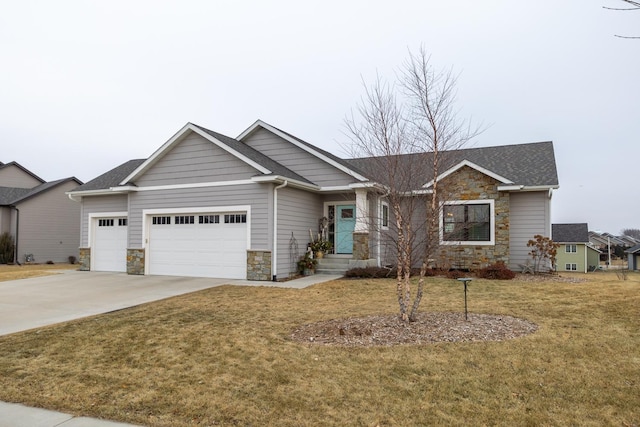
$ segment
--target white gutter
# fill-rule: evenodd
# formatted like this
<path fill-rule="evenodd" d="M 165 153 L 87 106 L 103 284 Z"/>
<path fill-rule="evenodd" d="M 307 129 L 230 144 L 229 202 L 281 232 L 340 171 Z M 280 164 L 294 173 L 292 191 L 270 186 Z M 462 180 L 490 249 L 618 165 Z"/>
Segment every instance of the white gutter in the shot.
<path fill-rule="evenodd" d="M 500 191 L 536 191 L 549 190 L 558 189 L 560 185 L 541 185 L 537 186 L 515 185 L 499 185 L 497 189 Z"/>
<path fill-rule="evenodd" d="M 273 199 L 274 209 L 273 237 L 272 264 L 271 268 L 272 276 L 272 280 L 275 281 L 277 280 L 277 255 L 278 233 L 278 211 L 277 196 L 278 190 L 287 186 L 289 181 L 285 180 L 282 184 L 274 187 L 274 195 Z"/>
<path fill-rule="evenodd" d="M 306 183 L 301 181 L 288 178 L 278 175 L 268 176 L 255 176 L 251 178 L 251 181 L 258 183 L 274 183 L 287 182 L 287 185 L 312 191 L 319 191 L 320 187 L 314 184 Z"/>

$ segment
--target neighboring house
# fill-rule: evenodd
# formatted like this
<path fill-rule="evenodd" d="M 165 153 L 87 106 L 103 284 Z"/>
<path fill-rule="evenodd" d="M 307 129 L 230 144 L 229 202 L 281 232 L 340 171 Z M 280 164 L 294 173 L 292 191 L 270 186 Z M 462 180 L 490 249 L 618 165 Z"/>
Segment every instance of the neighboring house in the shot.
<path fill-rule="evenodd" d="M 628 257 L 628 270 L 640 270 L 640 244 L 639 244 L 625 251 Z"/>
<path fill-rule="evenodd" d="M 600 251 L 591 245 L 589 237 L 588 226 L 586 223 L 575 223 L 571 224 L 552 224 L 552 240 L 560 245 L 557 251 L 556 262 L 556 271 L 564 271 L 586 272 L 592 271 L 599 266 Z"/>
<path fill-rule="evenodd" d="M 21 263 L 31 260 L 38 263 L 52 262 L 68 262 L 70 256 L 78 257 L 78 246 L 80 231 L 77 223 L 80 218 L 80 207 L 68 198 L 65 193 L 83 183 L 73 177 L 47 182 L 15 162 L 4 164 L 0 163 L 0 233 L 8 232 L 14 239 L 15 248 L 14 260 Z"/>
<path fill-rule="evenodd" d="M 302 254 L 323 217 L 328 220 L 328 235 L 335 253 L 368 264 L 386 264 L 393 261 L 382 248 L 380 234 L 389 218 L 388 206 L 378 190 L 380 186 L 371 174 L 365 174 L 367 159 L 345 160 L 264 122 L 258 121 L 233 139 L 189 122 L 147 159 L 129 161 L 73 190 L 68 195 L 81 204 L 81 238 L 80 259 L 84 270 L 122 271 L 131 274 L 151 274 L 268 280 L 286 277 L 296 270 L 297 257 Z M 529 257 L 526 242 L 536 234 L 550 236 L 550 207 L 552 190 L 559 188 L 552 142 L 477 148 L 450 152 L 455 162 L 441 176 L 462 184 L 445 206 L 464 212 L 470 205 L 478 214 L 476 225 L 486 231 L 462 241 L 441 233 L 440 257 L 455 258 L 459 267 L 478 268 L 500 260 L 515 268 Z M 422 195 L 430 193 L 428 171 L 426 167 L 424 178 L 416 177 Z M 468 218 L 465 214 L 456 217 L 464 227 Z"/>

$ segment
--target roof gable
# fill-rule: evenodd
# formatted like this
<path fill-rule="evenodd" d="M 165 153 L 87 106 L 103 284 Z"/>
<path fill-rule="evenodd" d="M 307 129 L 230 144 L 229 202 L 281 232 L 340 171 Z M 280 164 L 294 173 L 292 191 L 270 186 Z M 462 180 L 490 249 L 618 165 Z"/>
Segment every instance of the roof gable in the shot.
<path fill-rule="evenodd" d="M 453 174 L 459 170 L 464 167 L 469 167 L 500 182 L 504 184 L 513 184 L 513 181 L 512 181 L 478 165 L 468 160 L 463 160 L 439 175 L 438 180 L 439 181 Z M 423 186 L 426 188 L 433 186 L 433 180 L 432 180 Z"/>
<path fill-rule="evenodd" d="M 6 164 L 0 164 L 0 184 L 8 187 L 25 188 L 32 188 L 38 185 L 47 182 L 15 161 L 13 161 Z"/>
<path fill-rule="evenodd" d="M 47 182 L 30 189 L 14 188 L 0 187 L 0 205 L 14 205 L 20 203 L 44 193 L 58 186 L 68 182 L 76 182 L 78 185 L 83 183 L 75 177 L 70 177 L 68 178 L 60 179 L 55 181 Z"/>
<path fill-rule="evenodd" d="M 255 169 L 260 173 L 264 175 L 277 175 L 311 184 L 308 180 L 279 164 L 263 154 L 234 139 L 202 127 L 192 123 L 188 123 L 147 159 L 145 160 L 120 181 L 119 185 L 126 185 L 134 181 L 140 177 L 178 144 L 188 135 L 193 132 L 199 135 L 226 152 L 237 158 Z"/>
<path fill-rule="evenodd" d="M 244 141 L 253 133 L 260 129 L 265 129 L 313 156 L 361 182 L 370 180 L 346 160 L 340 158 L 318 147 L 288 133 L 261 120 L 258 120 L 239 135 L 236 139 L 240 141 Z"/>

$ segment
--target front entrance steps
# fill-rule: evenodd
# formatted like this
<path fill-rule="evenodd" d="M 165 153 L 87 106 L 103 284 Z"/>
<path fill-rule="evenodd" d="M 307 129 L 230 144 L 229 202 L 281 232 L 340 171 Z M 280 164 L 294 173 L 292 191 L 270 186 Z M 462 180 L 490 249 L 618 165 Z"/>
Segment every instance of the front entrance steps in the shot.
<path fill-rule="evenodd" d="M 359 260 L 354 260 L 352 254 L 325 254 L 324 257 L 317 260 L 318 262 L 315 270 L 317 274 L 337 274 L 344 275 L 348 269 L 359 268 L 374 267 L 378 265 L 375 259 Z"/>
<path fill-rule="evenodd" d="M 316 268 L 316 274 L 333 274 L 344 275 L 346 271 L 350 269 L 350 261 L 353 259 L 351 254 L 342 255 L 338 254 L 325 254 L 324 257 L 317 260 L 318 262 Z"/>

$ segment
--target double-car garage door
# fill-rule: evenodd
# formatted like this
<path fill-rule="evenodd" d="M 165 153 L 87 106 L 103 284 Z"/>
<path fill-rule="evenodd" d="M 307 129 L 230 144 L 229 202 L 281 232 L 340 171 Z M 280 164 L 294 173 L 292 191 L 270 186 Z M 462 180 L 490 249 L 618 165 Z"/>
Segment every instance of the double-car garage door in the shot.
<path fill-rule="evenodd" d="M 146 251 L 146 266 L 147 274 L 199 277 L 210 277 L 240 279 L 246 278 L 246 252 L 248 244 L 247 212 L 206 213 L 199 213 L 150 215 L 146 217 L 148 232 Z M 122 237 L 116 235 L 118 230 L 112 230 L 113 234 L 109 237 L 96 233 L 96 247 L 104 246 L 105 242 L 112 241 L 112 246 L 118 246 L 115 242 Z M 109 271 L 126 271 L 126 232 L 125 230 L 124 241 L 124 256 L 120 259 L 124 267 L 115 264 Z M 94 250 L 92 255 L 97 257 L 94 270 L 98 270 L 102 262 L 99 258 L 105 257 L 107 252 Z M 98 243 L 100 238 L 105 240 Z"/>

